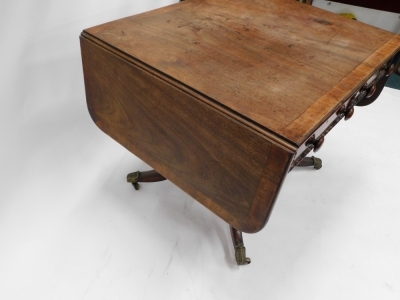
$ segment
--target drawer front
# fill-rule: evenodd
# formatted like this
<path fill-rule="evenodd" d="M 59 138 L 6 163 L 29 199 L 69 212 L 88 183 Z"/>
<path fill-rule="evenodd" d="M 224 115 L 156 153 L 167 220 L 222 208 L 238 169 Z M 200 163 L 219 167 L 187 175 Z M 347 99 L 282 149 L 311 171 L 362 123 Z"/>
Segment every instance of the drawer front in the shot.
<path fill-rule="evenodd" d="M 295 155 L 291 165 L 290 170 L 301 162 L 305 158 L 307 154 L 313 150 L 317 152 L 322 145 L 325 137 L 329 132 L 339 121 L 343 119 L 347 120 L 352 117 L 354 110 L 354 106 L 365 106 L 370 104 L 377 99 L 391 74 L 395 72 L 400 75 L 400 51 L 396 55 L 383 64 L 381 68 L 372 76 L 367 81 L 363 83 L 361 87 L 346 100 L 330 116 L 299 148 Z"/>

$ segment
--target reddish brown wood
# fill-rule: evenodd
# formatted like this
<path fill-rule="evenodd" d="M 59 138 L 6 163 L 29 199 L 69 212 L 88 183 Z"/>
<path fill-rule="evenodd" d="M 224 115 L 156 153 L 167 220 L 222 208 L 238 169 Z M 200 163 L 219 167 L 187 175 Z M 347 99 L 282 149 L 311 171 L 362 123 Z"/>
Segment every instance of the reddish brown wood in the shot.
<path fill-rule="evenodd" d="M 166 180 L 166 178 L 160 174 L 155 170 L 152 170 L 148 171 L 141 171 L 139 172 L 139 176 L 137 182 L 157 182 Z"/>
<path fill-rule="evenodd" d="M 312 148 L 314 151 L 315 152 L 319 151 L 322 146 L 324 143 L 324 136 L 319 137 L 318 139 L 317 139 L 314 134 L 306 143 L 307 146 L 312 146 Z"/>
<path fill-rule="evenodd" d="M 355 109 L 354 108 L 355 107 L 350 108 L 345 114 L 345 119 L 346 121 L 350 119 L 354 114 Z"/>
<path fill-rule="evenodd" d="M 324 137 L 319 138 L 315 143 L 314 146 L 314 152 L 316 152 L 320 150 L 324 143 Z"/>
<path fill-rule="evenodd" d="M 374 73 L 384 60 L 388 60 L 395 50 L 399 49 L 400 41 L 394 34 L 292 0 L 249 1 L 237 0 L 190 0 L 146 13 L 130 17 L 85 30 L 85 33 L 106 43 L 128 55 L 134 60 L 138 60 L 186 86 L 209 98 L 218 109 L 227 108 L 236 119 L 247 119 L 261 130 L 276 133 L 292 143 L 299 145 L 326 119 L 341 102 L 358 88 L 357 84 L 366 80 Z"/>
<path fill-rule="evenodd" d="M 366 91 L 366 95 L 356 106 L 365 106 L 370 104 L 374 102 L 379 96 L 391 74 L 393 74 L 394 70 L 399 66 L 400 62 L 400 52 L 396 52 L 398 53 L 388 62 L 387 61 L 386 67 L 381 68 L 381 70 L 376 74 L 379 74 L 377 79 L 371 84 L 365 83 L 366 87 L 362 88 Z"/>
<path fill-rule="evenodd" d="M 97 126 L 122 145 L 239 231 L 256 233 L 267 222 L 287 172 L 313 148 L 318 148 L 324 137 L 345 115 L 338 110 L 344 106 L 347 111 L 364 98 L 373 81 L 369 79 L 389 67 L 388 63 L 400 48 L 400 38 L 394 34 L 290 0 L 251 1 L 239 0 L 190 0 L 153 11 L 119 20 L 85 30 L 80 37 L 87 101 L 90 114 Z M 306 142 L 313 134 L 315 141 L 310 147 Z"/>
<path fill-rule="evenodd" d="M 269 206 L 274 202 L 279 188 L 294 152 L 275 145 L 269 140 L 188 94 L 86 39 L 82 37 L 81 42 L 86 90 L 89 111 L 95 123 L 105 132 L 157 170 L 163 176 L 167 178 L 236 228 L 245 232 L 254 232 L 260 230 L 265 224 L 268 212 L 256 217 L 252 213 L 252 209 L 261 201 Z M 271 178 L 272 174 L 264 173 L 264 165 L 270 160 L 274 161 L 273 171 L 278 173 Z M 271 186 L 267 194 L 260 198 L 255 197 L 258 190 L 267 184 Z M 264 184 L 259 183 L 266 176 Z M 280 152 L 287 153 L 284 157 Z"/>
<path fill-rule="evenodd" d="M 367 94 L 366 98 L 369 98 L 373 96 L 377 89 L 377 87 L 375 83 L 374 85 L 372 85 Z"/>
<path fill-rule="evenodd" d="M 306 167 L 315 165 L 314 164 L 314 160 L 310 157 L 305 157 L 297 166 L 302 167 Z"/>

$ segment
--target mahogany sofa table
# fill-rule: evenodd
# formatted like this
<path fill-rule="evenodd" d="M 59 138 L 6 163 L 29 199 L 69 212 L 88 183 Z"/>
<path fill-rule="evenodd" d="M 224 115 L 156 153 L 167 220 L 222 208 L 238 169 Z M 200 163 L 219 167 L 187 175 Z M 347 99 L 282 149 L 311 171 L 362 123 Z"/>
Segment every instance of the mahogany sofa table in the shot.
<path fill-rule="evenodd" d="M 305 157 L 309 152 L 320 148 L 327 133 L 342 119 L 348 119 L 354 114 L 354 106 L 363 106 L 371 103 L 378 97 L 391 73 L 399 71 L 400 36 L 291 0 L 189 0 L 156 10 L 122 19 L 84 30 L 80 38 L 88 109 L 93 120 L 100 129 L 155 169 L 149 172 L 135 172 L 127 176 L 137 189 L 139 182 L 169 180 L 224 220 L 230 225 L 238 264 L 250 263 L 246 257 L 241 232 L 254 233 L 262 229 L 268 220 L 279 191 L 288 172 L 297 165 L 314 165 L 320 167 L 318 159 Z"/>

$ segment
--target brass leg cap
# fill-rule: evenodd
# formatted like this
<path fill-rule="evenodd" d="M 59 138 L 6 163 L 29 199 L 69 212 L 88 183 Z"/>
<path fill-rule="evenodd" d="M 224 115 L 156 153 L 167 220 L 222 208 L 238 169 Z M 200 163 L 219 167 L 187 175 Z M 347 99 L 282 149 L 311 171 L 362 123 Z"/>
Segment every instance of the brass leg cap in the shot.
<path fill-rule="evenodd" d="M 140 174 L 140 173 L 138 170 L 137 172 L 129 173 L 127 176 L 127 182 L 129 182 L 133 183 L 138 181 Z"/>
<path fill-rule="evenodd" d="M 242 245 L 235 247 L 235 255 L 236 261 L 238 265 L 246 265 L 251 263 L 251 259 L 246 257 L 246 250 L 244 246 Z"/>
<path fill-rule="evenodd" d="M 127 182 L 131 182 L 135 189 L 135 190 L 139 190 L 140 188 L 140 186 L 138 182 L 140 176 L 140 172 L 138 171 L 136 172 L 134 172 L 127 175 Z"/>
<path fill-rule="evenodd" d="M 322 160 L 316 157 L 312 156 L 312 157 L 314 164 L 314 169 L 318 170 L 322 168 Z"/>

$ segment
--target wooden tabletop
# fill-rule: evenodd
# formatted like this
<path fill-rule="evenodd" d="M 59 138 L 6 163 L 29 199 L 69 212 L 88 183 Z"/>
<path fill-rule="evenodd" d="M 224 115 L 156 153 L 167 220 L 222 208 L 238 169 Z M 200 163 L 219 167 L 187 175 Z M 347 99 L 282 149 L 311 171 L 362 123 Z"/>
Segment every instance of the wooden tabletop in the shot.
<path fill-rule="evenodd" d="M 374 73 L 382 62 L 389 59 L 400 47 L 400 37 L 380 29 L 291 0 L 189 0 L 156 10 L 122 19 L 85 30 L 86 34 L 109 45 L 112 51 L 129 56 L 133 62 L 143 63 L 176 83 L 177 87 L 189 88 L 210 101 L 221 110 L 230 114 L 240 122 L 250 123 L 262 131 L 295 146 L 301 143 L 348 97 L 369 77 Z"/>

